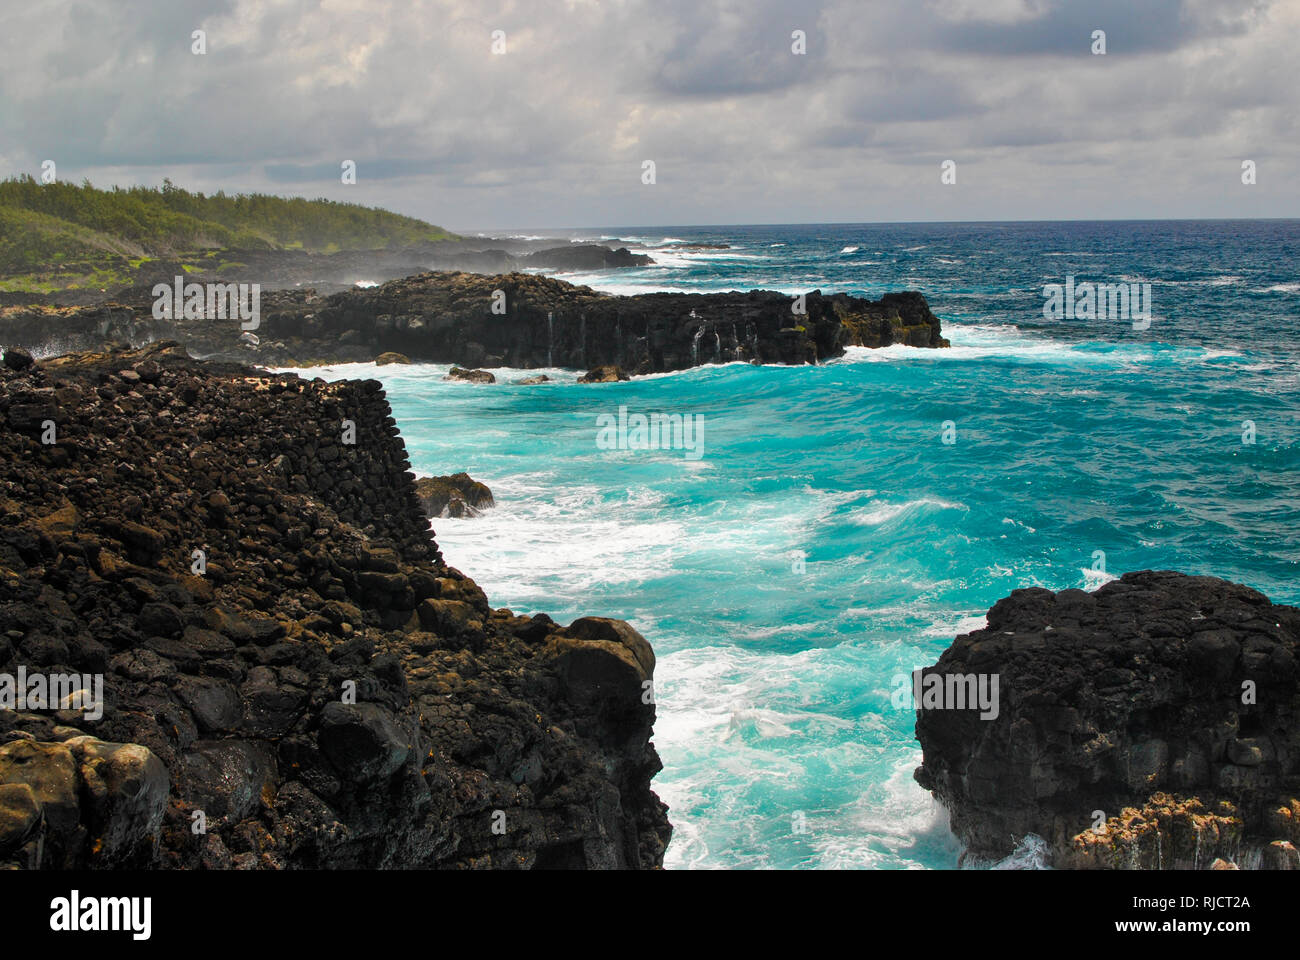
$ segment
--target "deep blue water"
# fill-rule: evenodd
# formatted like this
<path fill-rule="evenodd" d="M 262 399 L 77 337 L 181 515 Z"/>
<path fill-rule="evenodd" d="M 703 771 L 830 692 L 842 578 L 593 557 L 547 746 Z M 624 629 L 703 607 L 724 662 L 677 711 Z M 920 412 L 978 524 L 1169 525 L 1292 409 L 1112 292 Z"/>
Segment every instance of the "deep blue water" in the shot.
<path fill-rule="evenodd" d="M 1280 601 L 1300 603 L 1300 222 L 845 225 L 594 230 L 583 235 L 643 244 L 659 266 L 567 278 L 617 292 L 767 288 L 861 293 L 919 288 L 945 323 L 951 350 L 860 350 L 822 367 L 711 366 L 614 385 L 578 386 L 575 371 L 550 371 L 557 384 L 512 387 L 526 372 L 499 369 L 494 387 L 442 382 L 443 366 L 334 367 L 327 375 L 383 378 L 417 470 L 431 475 L 466 470 L 492 488 L 500 506 L 478 519 L 434 522 L 445 556 L 480 582 L 495 605 L 567 619 L 593 613 L 627 618 L 651 640 L 658 655 L 656 741 L 666 766 L 655 782 L 675 826 L 669 867 L 952 867 L 959 851 L 942 814 L 910 777 L 919 757 L 911 712 L 890 702 L 899 677 L 934 660 L 957 633 L 981 627 L 988 607 L 1017 586 L 1091 587 L 1131 569 L 1170 568 L 1240 580 Z M 1151 282 L 1154 307 L 1149 330 L 1118 320 L 1046 321 L 1041 288 L 1069 275 L 1093 282 Z M 693 461 L 681 450 L 603 450 L 597 444 L 597 416 L 630 411 L 703 416 L 703 455 Z M 727 250 L 682 250 L 685 243 L 729 243 Z M 1242 442 L 1248 419 L 1256 442 Z"/>

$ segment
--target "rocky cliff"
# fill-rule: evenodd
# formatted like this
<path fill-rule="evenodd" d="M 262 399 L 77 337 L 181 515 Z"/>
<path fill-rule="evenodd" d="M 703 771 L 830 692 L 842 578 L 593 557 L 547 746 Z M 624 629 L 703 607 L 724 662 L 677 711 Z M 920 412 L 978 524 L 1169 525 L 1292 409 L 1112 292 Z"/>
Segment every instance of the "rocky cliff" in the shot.
<path fill-rule="evenodd" d="M 33 366 L 15 350 L 0 379 L 0 699 L 42 676 L 60 693 L 0 708 L 0 864 L 24 867 L 236 867 L 652 868 L 660 865 L 671 827 L 649 781 L 661 766 L 652 743 L 654 654 L 626 622 L 592 617 L 564 625 L 493 608 L 475 582 L 443 562 L 415 492 L 405 449 L 378 381 L 327 383 L 193 361 L 175 344 L 157 343 L 144 350 L 70 356 Z M 102 717 L 95 707 L 95 677 L 102 683 Z"/>
<path fill-rule="evenodd" d="M 678 370 L 701 364 L 740 361 L 793 364 L 816 363 L 842 355 L 848 345 L 946 347 L 939 321 L 919 292 L 885 294 L 879 301 L 811 292 L 797 304 L 790 296 L 770 291 L 699 294 L 654 293 L 628 297 L 606 295 L 556 279 L 520 273 L 495 276 L 460 273 L 424 273 L 369 289 L 319 296 L 305 289 L 262 294 L 260 322 L 252 337 L 242 336 L 239 320 L 156 320 L 148 289 L 141 288 L 95 308 L 63 309 L 22 306 L 0 309 L 0 340 L 45 353 L 98 348 L 109 339 L 122 339 L 137 345 L 159 338 L 175 338 L 196 355 L 253 361 L 265 366 L 293 366 L 321 362 L 369 361 L 391 351 L 414 361 L 482 366 L 590 368 L 609 364 L 635 374 Z"/>
<path fill-rule="evenodd" d="M 1242 865 L 1300 869 L 1300 685 L 1297 674 L 1300 609 L 1274 604 L 1253 589 L 1213 578 L 1149 571 L 1129 574 L 1094 591 L 1019 589 L 989 610 L 987 628 L 957 638 L 924 677 L 998 677 L 1000 704 L 995 718 L 965 709 L 920 709 L 915 729 L 925 755 L 915 778 L 949 808 L 953 830 L 976 858 L 1002 858 L 1030 833 L 1046 839 L 1051 862 L 1061 867 L 1207 868 L 1217 859 Z"/>

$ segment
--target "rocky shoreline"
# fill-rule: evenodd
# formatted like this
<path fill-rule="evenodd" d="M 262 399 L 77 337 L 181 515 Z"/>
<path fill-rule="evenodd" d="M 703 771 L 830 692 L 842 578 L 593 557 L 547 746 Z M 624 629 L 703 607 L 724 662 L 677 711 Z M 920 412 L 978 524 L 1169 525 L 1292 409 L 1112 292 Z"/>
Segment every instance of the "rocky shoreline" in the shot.
<path fill-rule="evenodd" d="M 652 742 L 654 656 L 649 644 L 623 621 L 587 616 L 567 625 L 493 608 L 475 582 L 442 561 L 381 384 L 375 381 L 324 382 L 193 360 L 176 344 L 160 342 L 139 350 L 73 355 L 33 365 L 16 350 L 0 373 L 0 585 L 0 677 L 102 678 L 101 716 L 90 706 L 89 680 L 70 694 L 0 714 L 0 865 L 25 868 L 554 868 L 657 868 L 672 830 L 650 782 L 661 766 Z"/>
<path fill-rule="evenodd" d="M 976 861 L 1004 858 L 1030 834 L 1045 840 L 1048 864 L 1065 868 L 1176 869 L 1252 867 L 1300 869 L 1300 682 L 1297 671 L 1300 613 L 1238 583 L 1165 571 L 1133 572 L 1094 591 L 1018 589 L 990 609 L 987 628 L 957 638 L 925 677 L 998 677 L 1001 703 L 996 718 L 968 709 L 921 709 L 915 731 L 925 756 L 915 778 L 949 809 L 953 831 Z"/>
<path fill-rule="evenodd" d="M 242 331 L 239 319 L 155 319 L 150 287 L 137 287 L 93 308 L 56 308 L 29 304 L 0 308 L 0 329 L 6 342 L 42 355 L 103 348 L 118 340 L 137 346 L 164 338 L 181 342 L 193 355 L 275 367 L 370 361 L 389 353 L 415 362 L 446 363 L 468 368 L 618 367 L 633 375 L 679 370 L 703 364 L 733 362 L 809 364 L 842 356 L 848 346 L 880 347 L 898 344 L 924 348 L 946 347 L 940 322 L 919 292 L 886 293 L 879 301 L 814 291 L 798 299 L 771 291 L 695 294 L 671 293 L 613 296 L 553 278 L 521 273 L 500 275 L 436 272 L 406 277 L 369 289 L 353 289 L 326 296 L 305 289 L 262 292 L 256 331 Z"/>
<path fill-rule="evenodd" d="M 11 348 L 0 372 L 0 702 L 0 838 L 0 868 L 660 868 L 672 827 L 650 784 L 661 765 L 652 742 L 654 651 L 626 622 L 587 616 L 567 625 L 493 608 L 475 582 L 442 561 L 428 517 L 469 516 L 492 505 L 491 491 L 464 474 L 416 480 L 379 381 L 316 381 L 225 362 L 193 360 L 176 342 L 38 361 Z M 990 609 L 987 628 L 959 637 L 920 680 L 998 678 L 996 710 L 922 708 L 916 718 L 923 759 L 915 779 L 945 805 L 969 863 L 998 861 L 1037 836 L 1050 866 L 1071 869 L 1300 868 L 1300 613 L 1238 583 L 1144 570 L 1092 591 L 1019 589 Z M 51 700 L 11 708 L 15 677 L 78 677 Z M 89 707 L 95 676 L 103 699 Z"/>

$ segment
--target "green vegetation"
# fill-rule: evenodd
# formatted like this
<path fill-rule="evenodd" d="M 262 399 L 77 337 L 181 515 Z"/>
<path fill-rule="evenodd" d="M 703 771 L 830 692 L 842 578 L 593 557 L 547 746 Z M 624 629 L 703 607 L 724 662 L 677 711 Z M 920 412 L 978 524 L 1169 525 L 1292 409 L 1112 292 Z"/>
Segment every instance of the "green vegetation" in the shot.
<path fill-rule="evenodd" d="M 162 188 L 96 188 L 86 181 L 80 186 L 60 183 L 41 184 L 29 175 L 0 181 L 0 290 L 40 291 L 123 286 L 135 281 L 137 273 L 155 260 L 181 261 L 187 271 L 210 269 L 195 264 L 223 252 L 297 250 L 316 253 L 394 248 L 455 237 L 438 226 L 388 211 L 321 199 L 284 198 L 260 194 L 203 194 L 180 189 L 166 179 Z M 242 266 L 240 257 L 221 257 L 217 262 L 228 271 Z"/>

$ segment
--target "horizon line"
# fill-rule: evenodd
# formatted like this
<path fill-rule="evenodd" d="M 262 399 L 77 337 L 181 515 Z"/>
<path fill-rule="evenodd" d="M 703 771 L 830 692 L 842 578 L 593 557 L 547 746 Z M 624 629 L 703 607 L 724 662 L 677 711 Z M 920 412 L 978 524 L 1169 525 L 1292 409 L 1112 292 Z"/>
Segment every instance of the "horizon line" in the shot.
<path fill-rule="evenodd" d="M 1300 216 L 1281 216 L 1277 217 L 1182 217 L 1144 218 L 1019 218 L 1000 220 L 981 219 L 963 220 L 853 220 L 769 222 L 622 224 L 615 225 L 495 227 L 460 227 L 442 225 L 443 229 L 465 236 L 471 230 L 484 234 L 493 231 L 508 230 L 518 232 L 618 230 L 663 229 L 715 229 L 731 227 L 874 226 L 931 224 L 936 225 L 967 224 L 972 225 L 1050 223 L 1187 223 L 1210 222 L 1277 222 L 1300 221 Z"/>

